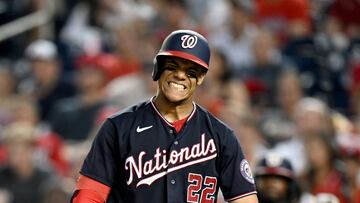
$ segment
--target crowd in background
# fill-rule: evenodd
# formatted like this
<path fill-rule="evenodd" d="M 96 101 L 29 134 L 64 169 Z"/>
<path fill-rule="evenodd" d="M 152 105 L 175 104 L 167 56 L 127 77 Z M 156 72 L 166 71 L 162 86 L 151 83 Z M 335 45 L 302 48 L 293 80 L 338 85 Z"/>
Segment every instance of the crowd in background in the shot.
<path fill-rule="evenodd" d="M 321 202 L 360 203 L 360 0 L 151 0 L 66 0 L 62 1 L 40 0 L 22 0 L 12 1 L 2 0 L 0 4 L 0 26 L 36 11 L 47 11 L 51 17 L 48 23 L 0 42 L 0 203 L 62 203 L 67 202 L 76 181 L 82 162 L 99 127 L 106 117 L 130 105 L 151 97 L 155 93 L 157 83 L 152 81 L 153 60 L 165 36 L 175 29 L 193 29 L 207 37 L 212 50 L 210 68 L 203 85 L 197 89 L 196 101 L 228 124 L 236 133 L 256 178 L 261 176 L 261 166 L 281 166 L 283 160 L 291 175 L 287 173 L 284 177 L 298 183 L 298 193 L 294 199 L 274 202 L 300 202 L 304 203 Z M 281 196 L 281 187 L 273 183 L 258 180 L 259 196 Z M 282 159 L 270 158 L 268 162 L 258 162 L 274 152 Z"/>

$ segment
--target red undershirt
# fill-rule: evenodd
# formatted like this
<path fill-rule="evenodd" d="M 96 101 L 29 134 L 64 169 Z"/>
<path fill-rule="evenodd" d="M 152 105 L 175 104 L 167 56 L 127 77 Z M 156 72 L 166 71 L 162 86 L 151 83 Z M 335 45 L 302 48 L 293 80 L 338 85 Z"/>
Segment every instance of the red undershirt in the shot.
<path fill-rule="evenodd" d="M 188 118 L 189 117 L 187 117 L 183 118 L 183 119 L 172 122 L 172 124 L 174 127 L 177 133 L 180 132 L 186 122 Z"/>

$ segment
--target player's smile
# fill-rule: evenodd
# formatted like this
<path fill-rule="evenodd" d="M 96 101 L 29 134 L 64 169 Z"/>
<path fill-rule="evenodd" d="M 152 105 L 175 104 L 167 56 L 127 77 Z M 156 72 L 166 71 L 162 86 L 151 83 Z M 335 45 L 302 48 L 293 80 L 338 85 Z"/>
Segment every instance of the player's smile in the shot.
<path fill-rule="evenodd" d="M 167 99 L 173 102 L 177 102 L 186 100 L 192 97 L 195 90 L 196 86 L 201 84 L 204 77 L 204 72 L 202 72 L 202 68 L 196 64 L 190 61 L 178 58 L 171 57 L 165 59 L 164 68 L 164 72 L 160 75 L 159 86 L 162 93 Z"/>
<path fill-rule="evenodd" d="M 186 88 L 186 86 L 182 84 L 177 83 L 172 81 L 168 82 L 168 85 L 172 87 L 170 88 L 174 88 L 178 90 L 179 91 L 185 90 Z"/>

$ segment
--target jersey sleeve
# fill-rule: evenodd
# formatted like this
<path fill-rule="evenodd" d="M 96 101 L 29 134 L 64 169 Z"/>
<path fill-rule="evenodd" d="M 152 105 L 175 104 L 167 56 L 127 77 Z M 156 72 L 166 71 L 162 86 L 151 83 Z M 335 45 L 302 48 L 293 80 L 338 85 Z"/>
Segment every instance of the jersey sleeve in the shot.
<path fill-rule="evenodd" d="M 236 137 L 233 132 L 229 130 L 223 142 L 220 165 L 221 169 L 220 176 L 220 187 L 223 193 L 224 197 L 226 201 L 232 201 L 252 194 L 256 194 L 255 182 L 251 172 L 250 166 L 248 162 L 245 158 L 241 149 L 241 147 Z"/>
<path fill-rule="evenodd" d="M 117 150 L 115 146 L 116 142 L 116 131 L 114 126 L 111 120 L 107 119 L 103 124 L 97 134 L 95 138 L 91 148 L 85 159 L 82 167 L 80 173 L 85 176 L 89 177 L 93 179 L 110 187 L 113 185 L 113 180 L 116 180 L 115 176 L 117 169 L 116 159 L 118 160 L 116 156 L 116 150 Z"/>

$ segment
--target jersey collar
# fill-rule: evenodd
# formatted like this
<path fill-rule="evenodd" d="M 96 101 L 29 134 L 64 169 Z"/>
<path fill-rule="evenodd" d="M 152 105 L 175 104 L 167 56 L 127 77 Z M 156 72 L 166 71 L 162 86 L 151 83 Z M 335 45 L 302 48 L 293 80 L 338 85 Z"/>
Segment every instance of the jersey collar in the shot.
<path fill-rule="evenodd" d="M 153 108 L 158 115 L 165 123 L 171 127 L 174 127 L 171 122 L 170 122 L 164 117 L 163 116 L 160 112 L 155 105 L 153 101 L 155 97 L 156 96 L 153 96 L 150 101 Z M 186 121 L 187 122 L 192 118 L 196 111 L 197 107 L 195 103 L 196 102 L 192 102 L 193 106 L 193 110 L 192 111 L 188 117 Z"/>

